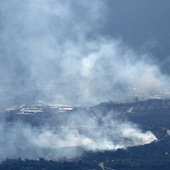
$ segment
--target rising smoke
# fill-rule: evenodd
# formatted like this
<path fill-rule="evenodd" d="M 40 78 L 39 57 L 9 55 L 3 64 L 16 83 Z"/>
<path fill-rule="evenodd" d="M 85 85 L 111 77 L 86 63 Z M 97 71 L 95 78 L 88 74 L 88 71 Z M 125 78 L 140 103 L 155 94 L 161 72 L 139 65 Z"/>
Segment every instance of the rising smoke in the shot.
<path fill-rule="evenodd" d="M 22 104 L 28 100 L 34 103 L 40 100 L 45 102 L 90 105 L 109 100 L 127 101 L 130 93 L 148 97 L 156 92 L 166 88 L 169 83 L 166 76 L 162 75 L 158 67 L 149 59 L 147 54 L 143 54 L 135 51 L 122 42 L 121 38 L 105 37 L 100 34 L 100 31 L 108 17 L 105 13 L 107 10 L 107 6 L 103 0 L 88 0 L 84 1 L 74 0 L 70 1 L 64 0 L 17 0 L 13 1 L 7 0 L 0 0 L 0 7 L 0 75 L 1 79 L 0 86 L 0 96 L 1 106 L 6 105 Z M 79 146 L 85 150 L 105 150 L 110 149 L 125 148 L 129 146 L 142 145 L 153 141 L 157 138 L 150 132 L 144 133 L 135 125 L 129 122 L 125 122 L 103 118 L 105 126 L 100 127 L 94 118 L 85 117 L 87 124 L 85 130 L 76 128 L 70 128 L 72 124 L 75 120 L 81 124 L 82 117 L 77 116 L 69 120 L 67 126 L 55 130 L 48 127 L 38 128 L 21 123 L 17 123 L 11 128 L 4 127 L 2 123 L 0 126 L 0 145 L 4 147 L 0 149 L 0 157 L 18 157 L 37 158 L 41 157 L 50 158 L 57 158 L 61 156 L 73 157 L 82 152 L 73 146 Z M 65 147 L 73 147 L 72 152 L 68 151 Z"/>
<path fill-rule="evenodd" d="M 10 100 L 10 105 L 20 97 L 23 101 L 28 98 L 28 94 L 32 96 L 31 101 L 43 100 L 46 102 L 62 103 L 81 104 L 95 104 L 104 101 L 115 100 L 127 101 L 130 93 L 148 97 L 156 92 L 166 88 L 168 83 L 166 76 L 162 75 L 158 67 L 150 60 L 148 55 L 137 52 L 125 45 L 120 38 L 105 37 L 100 34 L 100 28 L 104 27 L 104 24 L 108 16 L 105 14 L 107 10 L 107 4 L 101 0 L 81 2 L 76 0 L 71 1 L 51 0 L 44 1 L 38 0 L 34 1 L 22 0 L 17 0 L 14 2 L 2 0 L 0 3 L 0 14 L 1 24 L 0 33 L 1 41 L 0 46 L 1 52 L 0 56 L 1 64 L 0 62 L 1 90 L 1 103 L 8 103 Z M 3 101 L 9 96 L 10 99 Z M 133 89 L 137 90 L 134 93 Z"/>

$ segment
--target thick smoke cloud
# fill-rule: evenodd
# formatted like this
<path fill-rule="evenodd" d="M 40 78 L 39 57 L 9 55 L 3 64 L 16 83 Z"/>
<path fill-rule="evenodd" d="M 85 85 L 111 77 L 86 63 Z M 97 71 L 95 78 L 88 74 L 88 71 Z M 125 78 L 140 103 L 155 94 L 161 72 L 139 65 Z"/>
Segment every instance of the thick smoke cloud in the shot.
<path fill-rule="evenodd" d="M 8 1 L 0 1 L 0 17 L 1 21 L 0 34 L 0 48 L 1 52 L 0 57 L 0 75 L 2 79 L 1 84 L 1 103 L 6 102 L 12 104 L 16 99 L 21 98 L 23 102 L 28 98 L 28 94 L 34 96 L 30 99 L 35 101 L 42 100 L 46 102 L 80 104 L 95 104 L 103 101 L 112 100 L 120 100 L 127 101 L 130 94 L 141 94 L 141 96 L 149 96 L 155 94 L 155 91 L 159 91 L 166 88 L 167 84 L 166 77 L 162 75 L 158 67 L 149 60 L 147 54 L 142 54 L 134 51 L 127 46 L 119 39 L 114 39 L 110 37 L 103 37 L 100 33 L 100 28 L 103 27 L 107 17 L 105 13 L 107 10 L 107 4 L 103 1 L 98 0 L 82 2 L 78 1 L 57 1 L 51 0 L 45 1 L 35 0 L 37 1 L 19 0 L 14 2 Z M 9 96 L 10 99 L 3 101 Z"/>
<path fill-rule="evenodd" d="M 0 152 L 0 158 L 16 158 L 20 157 L 23 158 L 38 159 L 39 157 L 43 157 L 46 159 L 59 159 L 64 157 L 67 158 L 72 158 L 77 156 L 81 154 L 85 151 L 111 150 L 115 150 L 119 148 L 126 148 L 130 146 L 134 146 L 147 144 L 157 140 L 155 136 L 150 132 L 142 132 L 136 125 L 131 123 L 127 121 L 122 121 L 116 118 L 112 118 L 108 116 L 102 118 L 101 121 L 103 122 L 102 126 L 95 118 L 91 117 L 84 113 L 80 113 L 78 114 L 74 114 L 66 120 L 67 122 L 64 126 L 40 127 L 33 127 L 27 124 L 20 122 L 16 123 L 12 126 L 4 124 L 0 124 L 0 145 L 2 146 Z"/>
<path fill-rule="evenodd" d="M 124 43 L 121 37 L 117 38 L 102 35 L 100 31 L 105 28 L 105 24 L 108 17 L 106 12 L 108 8 L 106 1 L 98 0 L 88 0 L 84 1 L 74 0 L 71 1 L 63 0 L 0 0 L 0 75 L 1 79 L 0 84 L 0 107 L 12 106 L 16 104 L 34 103 L 38 102 L 51 103 L 77 104 L 90 105 L 109 100 L 126 101 L 137 95 L 141 97 L 148 97 L 166 89 L 169 83 L 167 77 L 161 73 L 158 66 L 153 61 L 149 59 L 148 54 L 144 54 L 129 47 Z M 72 114 L 72 118 L 65 119 L 67 122 L 65 126 L 57 127 L 33 127 L 30 125 L 18 122 L 11 126 L 4 122 L 0 124 L 0 145 L 3 146 L 0 151 L 0 157 L 18 157 L 37 158 L 41 157 L 50 158 L 58 158 L 63 156 L 72 157 L 76 156 L 86 150 L 102 150 L 124 148 L 131 146 L 147 144 L 157 139 L 151 132 L 144 133 L 134 124 L 107 117 L 101 119 L 104 125 L 100 126 L 97 120 L 79 112 L 80 116 Z"/>

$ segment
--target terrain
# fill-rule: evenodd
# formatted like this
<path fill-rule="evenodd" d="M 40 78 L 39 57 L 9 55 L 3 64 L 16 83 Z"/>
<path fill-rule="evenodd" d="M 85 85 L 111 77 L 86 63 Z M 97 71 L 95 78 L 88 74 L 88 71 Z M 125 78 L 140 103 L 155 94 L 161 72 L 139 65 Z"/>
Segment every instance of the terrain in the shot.
<path fill-rule="evenodd" d="M 14 126 L 15 122 L 21 121 L 34 127 L 40 127 L 48 124 L 49 125 L 57 127 L 62 126 L 68 126 L 65 120 L 75 114 L 82 114 L 84 112 L 94 119 L 97 119 L 99 125 L 103 126 L 103 117 L 115 118 L 125 121 L 129 121 L 136 124 L 144 131 L 151 131 L 155 135 L 157 139 L 150 143 L 143 145 L 132 146 L 124 148 L 100 150 L 84 150 L 81 154 L 71 158 L 61 157 L 54 159 L 46 159 L 42 157 L 35 159 L 25 158 L 19 157 L 2 159 L 0 166 L 0 169 L 10 170 L 15 169 L 41 170 L 44 169 L 50 170 L 51 169 L 69 169 L 90 170 L 99 169 L 97 170 L 116 169 L 120 170 L 127 169 L 169 169 L 170 165 L 170 99 L 152 98 L 151 99 L 140 101 L 136 98 L 133 102 L 125 103 L 105 102 L 95 106 L 90 107 L 58 105 L 29 106 L 17 106 L 5 109 L 1 111 L 1 124 L 3 124 L 5 119 L 5 125 L 7 129 Z M 70 125 L 69 129 L 79 129 L 82 133 L 88 129 L 92 130 L 97 127 L 87 127 L 86 123 L 82 124 L 74 124 Z M 77 148 L 82 149 L 81 146 L 71 146 L 72 149 Z M 70 148 L 65 147 L 69 150 Z"/>

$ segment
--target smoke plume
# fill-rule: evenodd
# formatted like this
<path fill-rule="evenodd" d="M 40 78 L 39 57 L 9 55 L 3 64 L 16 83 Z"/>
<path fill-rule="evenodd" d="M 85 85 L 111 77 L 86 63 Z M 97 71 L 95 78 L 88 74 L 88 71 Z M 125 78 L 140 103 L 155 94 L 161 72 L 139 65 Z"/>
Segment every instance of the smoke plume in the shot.
<path fill-rule="evenodd" d="M 39 157 L 43 157 L 46 159 L 59 159 L 63 157 L 68 158 L 72 158 L 77 156 L 81 154 L 85 151 L 90 151 L 88 150 L 96 151 L 111 150 L 115 150 L 121 148 L 125 149 L 130 146 L 134 146 L 148 144 L 158 139 L 150 132 L 143 132 L 134 124 L 127 121 L 122 121 L 117 118 L 112 118 L 108 116 L 102 118 L 101 121 L 104 123 L 99 123 L 98 120 L 91 117 L 87 114 L 83 113 L 73 114 L 65 120 L 65 126 L 58 126 L 55 124 L 48 126 L 36 127 L 32 127 L 31 125 L 20 122 L 16 123 L 13 125 L 0 124 L 0 146 L 1 144 L 0 157 L 3 158 L 16 158 L 20 157 L 23 158 L 38 159 Z"/>
<path fill-rule="evenodd" d="M 60 103 L 78 105 L 91 105 L 110 100 L 122 101 L 126 101 L 136 96 L 143 97 L 147 97 L 160 94 L 164 95 L 162 89 L 167 90 L 169 83 L 168 77 L 162 74 L 158 66 L 150 58 L 149 54 L 137 51 L 127 45 L 120 36 L 116 38 L 111 36 L 104 36 L 101 30 L 105 28 L 105 22 L 109 17 L 107 12 L 108 8 L 106 1 L 102 0 L 88 0 L 84 1 L 74 0 L 70 1 L 66 0 L 0 0 L 0 7 L 0 95 L 0 107 L 14 106 L 14 105 L 38 103 Z M 132 123 L 106 117 L 102 118 L 102 126 L 98 123 L 96 119 L 91 118 L 86 115 L 74 115 L 70 118 L 64 120 L 68 123 L 64 126 L 55 127 L 34 127 L 20 122 L 8 127 L 6 123 L 0 123 L 0 157 L 18 157 L 37 158 L 41 157 L 50 158 L 58 158 L 62 156 L 73 157 L 82 153 L 82 150 L 105 150 L 110 149 L 125 148 L 129 146 L 144 145 L 157 139 L 151 132 L 142 132 L 137 126 Z"/>

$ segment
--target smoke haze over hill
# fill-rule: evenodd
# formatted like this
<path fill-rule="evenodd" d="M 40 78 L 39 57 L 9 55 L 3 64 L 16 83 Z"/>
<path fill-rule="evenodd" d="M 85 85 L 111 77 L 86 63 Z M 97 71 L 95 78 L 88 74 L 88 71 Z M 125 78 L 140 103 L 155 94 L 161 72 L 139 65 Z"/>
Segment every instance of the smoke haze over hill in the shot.
<path fill-rule="evenodd" d="M 98 151 L 123 149 L 131 146 L 135 146 L 148 144 L 158 139 L 156 137 L 151 131 L 146 132 L 142 132 L 139 127 L 135 124 L 127 121 L 123 121 L 117 118 L 112 118 L 108 116 L 103 117 L 102 120 L 103 124 L 99 124 L 98 120 L 87 114 L 82 112 L 80 112 L 75 114 L 74 113 L 70 113 L 71 116 L 67 116 L 64 126 L 59 126 L 57 122 L 48 126 L 34 127 L 27 123 L 24 123 L 20 121 L 17 122 L 13 125 L 0 123 L 0 143 L 1 147 L 0 154 L 0 158 L 16 158 L 20 157 L 22 158 L 37 159 L 41 157 L 48 159 L 72 158 L 80 155 L 85 151 Z"/>

